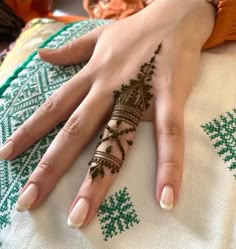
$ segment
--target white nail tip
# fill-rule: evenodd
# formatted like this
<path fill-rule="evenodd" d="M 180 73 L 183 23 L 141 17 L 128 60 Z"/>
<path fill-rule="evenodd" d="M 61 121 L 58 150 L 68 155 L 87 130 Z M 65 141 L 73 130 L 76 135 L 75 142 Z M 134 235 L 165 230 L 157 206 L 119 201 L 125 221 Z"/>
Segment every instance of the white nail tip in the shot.
<path fill-rule="evenodd" d="M 30 207 L 31 206 L 25 207 L 20 206 L 17 202 L 15 207 L 18 212 L 23 212 L 29 209 Z"/>
<path fill-rule="evenodd" d="M 80 198 L 77 202 L 75 206 L 73 208 L 68 218 L 67 222 L 68 226 L 75 228 L 78 228 L 83 225 L 84 222 L 86 218 L 89 211 L 90 206 L 88 200 L 84 198 Z"/>
<path fill-rule="evenodd" d="M 165 185 L 162 191 L 160 202 L 160 205 L 162 209 L 167 210 L 171 210 L 173 206 L 174 200 L 174 193 L 173 188 L 169 185 Z"/>
<path fill-rule="evenodd" d="M 78 224 L 74 224 L 70 219 L 69 217 L 67 220 L 67 225 L 72 228 L 78 228 L 84 223 Z"/>
<path fill-rule="evenodd" d="M 22 212 L 23 212 L 29 209 L 33 204 L 37 198 L 39 192 L 38 187 L 34 184 L 30 184 L 25 190 L 19 197 L 16 203 L 16 205 L 15 207 L 17 211 Z"/>
<path fill-rule="evenodd" d="M 160 202 L 160 205 L 163 210 L 167 210 L 168 211 L 172 209 L 173 208 L 173 204 L 171 205 L 165 205 L 164 203 Z"/>
<path fill-rule="evenodd" d="M 23 212 L 27 210 L 27 208 L 21 207 L 17 202 L 15 207 L 18 212 Z"/>

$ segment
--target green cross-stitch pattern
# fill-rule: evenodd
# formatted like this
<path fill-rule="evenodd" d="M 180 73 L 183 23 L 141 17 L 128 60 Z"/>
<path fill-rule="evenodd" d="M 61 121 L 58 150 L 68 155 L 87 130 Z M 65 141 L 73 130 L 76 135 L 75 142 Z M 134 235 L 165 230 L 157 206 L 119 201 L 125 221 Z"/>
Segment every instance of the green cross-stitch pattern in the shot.
<path fill-rule="evenodd" d="M 84 64 L 69 66 L 53 66 L 48 63 L 42 61 L 36 53 L 33 53 L 25 63 L 15 71 L 15 72 L 6 82 L 0 90 L 2 94 L 0 98 L 0 141 L 2 145 L 6 140 L 43 102 L 57 89 L 81 69 Z M 10 212 L 17 200 L 19 191 L 24 185 L 35 168 L 53 139 L 60 129 L 61 125 L 45 137 L 16 159 L 12 161 L 0 161 L 0 229 L 2 229 L 10 223 Z M 42 47 L 56 48 L 67 43 L 76 38 L 105 23 L 105 21 L 88 21 L 71 24 L 61 29 L 58 33 L 47 40 Z"/>
<path fill-rule="evenodd" d="M 204 125 L 202 125 L 202 127 L 211 140 L 214 141 L 214 145 L 213 143 L 214 148 L 218 150 L 218 155 L 223 157 L 224 163 L 229 162 L 230 166 L 228 167 L 230 171 L 236 170 L 236 109 L 234 109 L 230 112 L 228 112 L 224 115 L 221 115 L 218 119 L 214 119 L 213 121 L 208 123 Z M 235 180 L 236 178 L 236 174 L 234 174 Z"/>
<path fill-rule="evenodd" d="M 130 197 L 126 187 L 122 190 L 120 190 L 103 201 L 98 211 L 98 215 L 100 224 L 101 225 L 102 233 L 104 236 L 104 240 L 106 241 L 119 233 L 121 233 L 135 224 L 137 224 L 140 222 L 134 208 Z"/>

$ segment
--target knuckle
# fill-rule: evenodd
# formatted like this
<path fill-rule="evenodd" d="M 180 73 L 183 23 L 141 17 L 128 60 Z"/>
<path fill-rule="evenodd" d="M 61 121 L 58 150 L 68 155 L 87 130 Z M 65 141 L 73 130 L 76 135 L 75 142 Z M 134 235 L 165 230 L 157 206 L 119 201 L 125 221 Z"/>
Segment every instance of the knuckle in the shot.
<path fill-rule="evenodd" d="M 100 177 L 96 177 L 92 180 L 91 176 L 90 175 L 88 181 L 91 182 L 91 180 L 97 190 L 100 186 L 101 188 L 101 185 L 105 182 L 103 181 L 104 179 Z"/>
<path fill-rule="evenodd" d="M 160 136 L 163 140 L 167 140 L 176 141 L 181 137 L 183 133 L 183 129 L 180 124 L 178 124 L 176 120 L 171 119 L 169 120 L 164 122 L 164 124 L 159 128 L 158 132 L 159 138 Z"/>
<path fill-rule="evenodd" d="M 66 45 L 65 46 L 66 50 L 69 51 L 74 51 L 74 50 L 76 47 L 77 40 L 73 40 L 75 41 L 72 41 Z"/>
<path fill-rule="evenodd" d="M 41 171 L 43 174 L 50 175 L 55 175 L 55 171 L 52 166 L 51 164 L 47 163 L 40 163 L 37 167 L 37 169 Z"/>
<path fill-rule="evenodd" d="M 167 161 L 160 163 L 159 162 L 158 169 L 159 175 L 158 177 L 160 182 L 172 182 L 175 186 L 179 184 L 182 177 L 182 165 L 176 161 L 174 161 L 170 160 L 172 161 Z"/>
<path fill-rule="evenodd" d="M 32 139 L 34 140 L 34 136 L 33 136 L 32 132 L 29 131 L 25 124 L 22 124 L 18 129 L 19 134 L 23 135 L 22 136 L 22 137 Z"/>
<path fill-rule="evenodd" d="M 174 172 L 172 171 L 178 172 L 180 168 L 178 163 L 174 161 L 168 161 L 160 163 L 160 169 L 167 171 L 169 171 Z"/>
<path fill-rule="evenodd" d="M 99 199 L 103 198 L 108 189 L 111 184 L 110 181 L 112 181 L 112 180 L 109 176 L 108 179 L 106 174 L 110 172 L 105 172 L 105 177 L 102 178 L 100 175 L 96 177 L 93 179 L 89 172 L 88 173 L 84 181 L 84 185 L 85 187 L 90 189 L 92 185 L 92 190 L 97 192 L 96 196 L 100 198 Z"/>
<path fill-rule="evenodd" d="M 66 53 L 70 52 L 71 50 L 71 48 L 72 50 L 74 46 L 74 42 L 73 41 L 59 48 L 58 50 L 62 51 Z"/>
<path fill-rule="evenodd" d="M 73 51 L 77 51 L 76 46 L 76 40 L 75 40 L 71 42 L 62 47 L 61 46 L 61 51 L 59 52 L 61 52 L 65 55 L 71 55 L 69 56 L 65 56 L 64 61 L 65 65 L 66 64 L 70 63 L 71 59 L 72 61 L 76 61 L 76 53 Z"/>
<path fill-rule="evenodd" d="M 65 125 L 62 130 L 62 135 L 66 135 L 64 136 L 69 137 L 74 136 L 79 137 L 84 136 L 85 132 L 86 134 L 86 129 L 83 128 L 85 128 L 83 124 L 83 123 L 79 117 L 71 117 Z"/>
<path fill-rule="evenodd" d="M 49 115 L 56 114 L 59 110 L 59 101 L 58 94 L 55 93 L 49 97 L 43 104 L 39 109 L 39 111 L 43 113 L 44 114 L 48 114 L 46 115 L 51 114 Z"/>

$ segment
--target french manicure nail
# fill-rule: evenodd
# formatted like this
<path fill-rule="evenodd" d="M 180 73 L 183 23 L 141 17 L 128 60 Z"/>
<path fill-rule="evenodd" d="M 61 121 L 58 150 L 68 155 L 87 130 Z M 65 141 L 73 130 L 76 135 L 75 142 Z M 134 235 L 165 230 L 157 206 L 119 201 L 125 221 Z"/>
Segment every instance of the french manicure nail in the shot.
<path fill-rule="evenodd" d="M 75 228 L 79 228 L 84 222 L 87 216 L 89 209 L 90 205 L 88 200 L 84 198 L 80 198 L 72 210 L 68 218 L 67 222 L 68 226 Z"/>
<path fill-rule="evenodd" d="M 39 191 L 37 185 L 33 184 L 30 184 L 20 196 L 16 204 L 16 210 L 20 212 L 22 212 L 28 210 L 32 205 L 35 201 L 38 195 Z"/>
<path fill-rule="evenodd" d="M 162 191 L 160 203 L 161 208 L 165 210 L 171 210 L 173 206 L 174 198 L 174 192 L 172 187 L 168 185 L 166 185 L 163 189 Z"/>
<path fill-rule="evenodd" d="M 11 141 L 9 141 L 0 148 L 0 160 L 4 160 L 8 158 L 8 156 L 12 153 L 13 149 L 13 142 Z"/>

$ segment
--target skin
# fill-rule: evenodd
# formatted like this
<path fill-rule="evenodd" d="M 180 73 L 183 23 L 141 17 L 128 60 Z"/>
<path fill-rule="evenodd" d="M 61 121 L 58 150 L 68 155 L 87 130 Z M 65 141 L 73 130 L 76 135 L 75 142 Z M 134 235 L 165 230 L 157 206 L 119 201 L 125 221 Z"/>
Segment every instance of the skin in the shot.
<path fill-rule="evenodd" d="M 174 203 L 177 202 L 180 188 L 183 169 L 184 145 L 184 106 L 198 72 L 201 48 L 212 32 L 215 18 L 215 7 L 203 0 L 157 0 L 140 12 L 130 17 L 96 29 L 71 43 L 54 51 L 44 49 L 38 52 L 42 59 L 51 63 L 63 65 L 88 61 L 87 65 L 76 75 L 55 92 L 9 139 L 14 145 L 14 149 L 8 159 L 14 159 L 51 130 L 60 122 L 67 120 L 66 124 L 53 141 L 21 192 L 22 193 L 30 183 L 36 184 L 39 190 L 38 197 L 31 207 L 30 211 L 41 205 L 64 174 L 70 167 L 85 146 L 102 126 L 110 119 L 113 102 L 113 91 L 120 89 L 121 84 L 135 78 L 140 66 L 152 56 L 158 44 L 162 42 L 162 50 L 155 60 L 157 68 L 152 81 L 154 95 L 151 106 L 145 114 L 143 119 L 152 121 L 156 136 L 157 169 L 156 188 L 155 198 L 159 204 L 162 190 L 165 185 L 171 185 L 174 191 Z M 117 176 L 106 173 L 103 179 L 98 178 L 91 185 L 91 177 L 87 175 L 72 204 L 69 213 L 80 197 L 86 198 L 89 202 L 90 208 L 84 224 L 88 224 L 95 215 L 109 188 Z"/>

